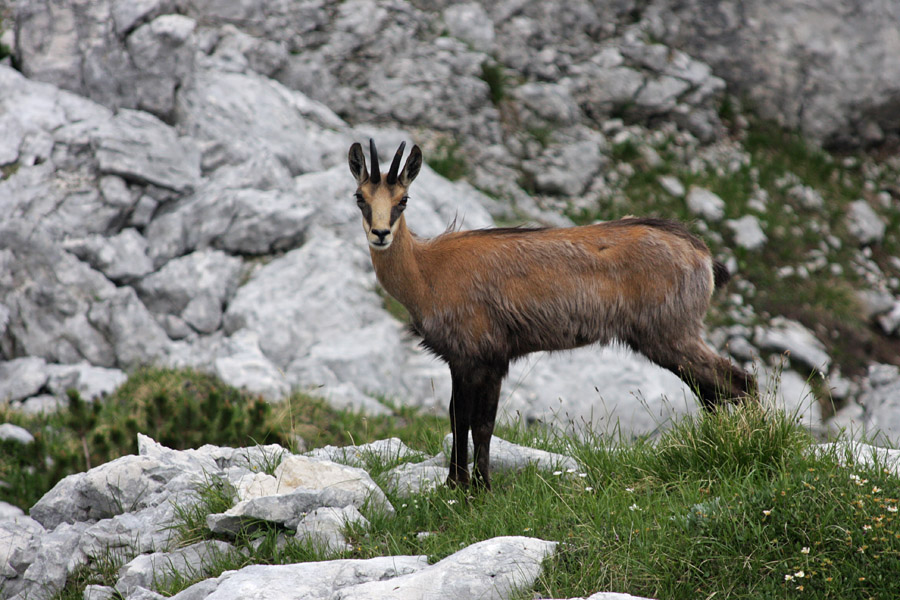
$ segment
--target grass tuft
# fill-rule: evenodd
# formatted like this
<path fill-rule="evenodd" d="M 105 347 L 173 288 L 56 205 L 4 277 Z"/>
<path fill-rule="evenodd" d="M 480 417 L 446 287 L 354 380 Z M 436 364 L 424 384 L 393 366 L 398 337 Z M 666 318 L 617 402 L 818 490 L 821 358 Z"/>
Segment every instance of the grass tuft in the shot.
<path fill-rule="evenodd" d="M 656 446 L 656 465 L 652 468 L 657 477 L 674 479 L 688 477 L 705 480 L 724 477 L 744 478 L 754 476 L 768 477 L 783 470 L 787 461 L 812 443 L 811 434 L 795 426 L 789 418 L 780 417 L 775 411 L 756 404 L 751 404 L 736 410 L 723 409 L 715 413 L 687 416 L 662 435 Z"/>

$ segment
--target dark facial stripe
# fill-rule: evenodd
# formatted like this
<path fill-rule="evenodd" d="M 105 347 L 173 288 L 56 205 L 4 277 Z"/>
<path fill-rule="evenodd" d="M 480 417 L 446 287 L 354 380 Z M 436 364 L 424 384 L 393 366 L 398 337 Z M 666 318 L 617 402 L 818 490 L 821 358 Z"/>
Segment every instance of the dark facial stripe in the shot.
<path fill-rule="evenodd" d="M 390 215 L 390 224 L 392 227 L 402 213 L 405 207 L 399 204 L 392 207 Z"/>

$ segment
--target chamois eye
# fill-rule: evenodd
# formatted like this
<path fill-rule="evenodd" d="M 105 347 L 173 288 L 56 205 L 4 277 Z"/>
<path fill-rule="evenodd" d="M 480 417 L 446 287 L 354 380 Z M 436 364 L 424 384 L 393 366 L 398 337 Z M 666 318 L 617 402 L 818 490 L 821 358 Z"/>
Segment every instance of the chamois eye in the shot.
<path fill-rule="evenodd" d="M 401 209 L 405 208 L 407 204 L 409 197 L 405 195 L 404 195 L 399 202 L 398 205 Z"/>
<path fill-rule="evenodd" d="M 357 204 L 360 208 L 364 206 L 365 206 L 365 202 L 364 198 L 361 193 L 357 193 L 356 192 L 355 197 Z"/>

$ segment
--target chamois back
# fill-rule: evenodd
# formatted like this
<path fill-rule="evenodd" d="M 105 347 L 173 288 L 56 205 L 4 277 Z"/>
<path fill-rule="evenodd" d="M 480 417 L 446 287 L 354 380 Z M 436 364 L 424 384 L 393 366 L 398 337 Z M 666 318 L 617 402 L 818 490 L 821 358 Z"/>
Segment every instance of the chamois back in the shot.
<path fill-rule="evenodd" d="M 653 219 L 627 219 L 569 229 L 493 229 L 448 233 L 422 244 L 419 264 L 440 304 L 413 314 L 413 326 L 426 347 L 449 362 L 475 356 L 481 360 L 508 361 L 537 350 L 563 350 L 594 343 L 620 342 L 640 351 L 646 338 L 655 338 L 660 327 L 672 335 L 694 331 L 701 326 L 713 287 L 712 260 L 705 245 L 678 223 Z"/>

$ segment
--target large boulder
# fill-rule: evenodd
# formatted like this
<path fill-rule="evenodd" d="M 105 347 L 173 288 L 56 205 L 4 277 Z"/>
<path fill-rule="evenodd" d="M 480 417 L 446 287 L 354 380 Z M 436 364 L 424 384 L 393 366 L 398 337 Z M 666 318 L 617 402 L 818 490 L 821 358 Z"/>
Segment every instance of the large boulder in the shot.
<path fill-rule="evenodd" d="M 746 97 L 763 115 L 800 130 L 809 137 L 831 144 L 869 144 L 882 142 L 888 134 L 895 136 L 900 132 L 900 53 L 900 5 L 889 2 L 830 0 L 814 3 L 767 0 L 739 5 L 708 0 L 690 0 L 674 3 L 667 0 L 656 0 L 648 11 L 649 29 L 657 38 L 705 62 L 739 94 Z"/>
<path fill-rule="evenodd" d="M 162 118 L 170 118 L 174 108 L 176 91 L 189 80 L 193 69 L 194 49 L 193 36 L 195 20 L 176 14 L 164 14 L 174 9 L 176 3 L 168 0 L 133 3 L 77 0 L 69 2 L 54 0 L 16 3 L 16 55 L 23 73 L 30 78 L 51 83 L 95 100 L 111 108 L 135 108 L 151 112 Z"/>
<path fill-rule="evenodd" d="M 52 362 L 75 363 L 85 360 L 100 367 L 134 366 L 155 356 L 161 357 L 169 340 L 138 299 L 133 289 L 120 288 L 39 233 L 28 234 L 28 226 L 22 226 L 14 219 L 0 225 L 0 262 L 4 275 L 0 280 L 0 294 L 9 312 L 5 329 L 0 339 L 0 350 L 5 357 L 36 356 Z"/>

